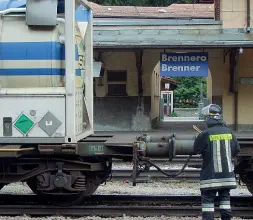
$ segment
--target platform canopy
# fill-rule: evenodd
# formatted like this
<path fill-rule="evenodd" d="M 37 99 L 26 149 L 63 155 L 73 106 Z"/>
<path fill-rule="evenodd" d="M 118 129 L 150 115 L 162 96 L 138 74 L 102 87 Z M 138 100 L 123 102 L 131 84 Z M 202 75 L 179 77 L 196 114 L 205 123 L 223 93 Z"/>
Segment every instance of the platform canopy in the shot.
<path fill-rule="evenodd" d="M 182 19 L 140 19 L 130 18 L 126 19 L 106 18 L 96 18 L 96 12 L 94 12 L 94 30 L 93 34 L 94 48 L 99 49 L 123 49 L 125 50 L 135 48 L 157 49 L 174 48 L 229 48 L 236 47 L 253 48 L 253 30 L 251 27 L 251 33 L 246 33 L 245 28 L 223 28 L 221 21 L 216 21 L 212 19 L 194 19 L 190 20 Z"/>

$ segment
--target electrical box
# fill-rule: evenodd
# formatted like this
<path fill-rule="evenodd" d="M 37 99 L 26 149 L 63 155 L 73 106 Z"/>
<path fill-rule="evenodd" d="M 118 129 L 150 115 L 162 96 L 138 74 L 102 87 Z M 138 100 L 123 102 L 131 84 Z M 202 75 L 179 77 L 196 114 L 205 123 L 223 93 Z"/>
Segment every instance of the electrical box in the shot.
<path fill-rule="evenodd" d="M 57 7 L 58 1 L 56 0 L 27 0 L 26 3 L 26 22 L 28 26 L 55 26 L 57 23 Z"/>

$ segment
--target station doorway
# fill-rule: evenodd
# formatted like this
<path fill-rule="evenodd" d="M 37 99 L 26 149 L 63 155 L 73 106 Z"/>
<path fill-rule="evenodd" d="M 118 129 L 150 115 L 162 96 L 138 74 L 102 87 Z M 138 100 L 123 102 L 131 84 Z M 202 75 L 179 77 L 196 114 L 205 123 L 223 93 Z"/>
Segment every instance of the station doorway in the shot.
<path fill-rule="evenodd" d="M 176 52 L 172 53 L 161 53 L 160 58 L 160 73 L 161 77 L 169 77 L 177 83 L 177 87 L 172 90 L 161 90 L 161 108 L 162 121 L 202 121 L 201 109 L 205 106 L 209 104 L 207 97 L 207 88 L 208 66 L 208 53 L 204 52 Z"/>
<path fill-rule="evenodd" d="M 172 120 L 184 120 L 182 119 L 189 120 L 202 120 L 201 112 L 201 108 L 209 103 L 207 96 L 207 79 L 204 77 L 173 77 L 172 79 L 177 82 L 177 87 L 173 90 L 161 90 L 161 96 L 162 100 L 161 101 L 163 110 L 164 118 Z"/>

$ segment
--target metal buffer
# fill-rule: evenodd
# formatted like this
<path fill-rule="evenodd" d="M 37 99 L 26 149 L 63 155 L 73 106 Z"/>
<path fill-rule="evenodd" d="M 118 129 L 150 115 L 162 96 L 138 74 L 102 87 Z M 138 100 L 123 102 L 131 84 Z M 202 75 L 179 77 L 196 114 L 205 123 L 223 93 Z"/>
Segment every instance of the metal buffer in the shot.
<path fill-rule="evenodd" d="M 193 154 L 193 144 L 196 136 L 188 135 L 181 135 L 177 136 L 173 134 L 167 137 L 155 136 L 150 136 L 144 135 L 139 138 L 139 140 L 134 143 L 133 150 L 133 167 L 132 178 L 133 186 L 136 186 L 137 181 L 137 177 L 139 176 L 141 172 L 145 172 L 149 171 L 152 166 L 156 168 L 160 172 L 169 178 L 175 177 L 179 175 L 184 171 L 190 160 Z M 180 170 L 176 173 L 168 173 L 164 171 L 158 166 L 150 160 L 149 156 L 153 157 L 161 157 L 162 155 L 169 158 L 169 162 L 177 155 L 189 155 L 185 163 Z M 198 127 L 194 125 L 193 127 L 199 134 L 201 131 Z"/>

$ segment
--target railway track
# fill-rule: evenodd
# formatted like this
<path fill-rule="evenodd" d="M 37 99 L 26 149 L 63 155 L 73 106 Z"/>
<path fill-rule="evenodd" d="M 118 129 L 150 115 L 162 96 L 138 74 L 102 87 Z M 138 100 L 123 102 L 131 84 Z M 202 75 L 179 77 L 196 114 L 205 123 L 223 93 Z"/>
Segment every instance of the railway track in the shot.
<path fill-rule="evenodd" d="M 176 158 L 171 161 L 168 160 L 168 158 L 151 158 L 151 161 L 155 163 L 155 164 L 162 165 L 179 164 L 184 164 L 186 162 L 187 158 L 186 156 L 177 156 Z M 200 157 L 196 156 L 191 158 L 188 164 L 188 166 L 195 165 L 201 165 L 202 161 L 202 159 Z M 132 162 L 125 162 L 119 159 L 113 159 L 113 164 L 128 164 Z"/>
<path fill-rule="evenodd" d="M 142 172 L 138 178 L 139 183 L 140 182 L 144 182 L 154 180 L 154 181 L 171 180 L 171 179 L 178 180 L 191 180 L 191 181 L 195 180 L 199 180 L 200 172 L 200 170 L 198 169 L 187 169 L 177 177 L 169 178 L 164 175 L 156 170 L 150 170 L 146 172 Z M 131 180 L 132 170 L 130 169 L 113 169 L 112 172 L 112 181 L 127 180 Z M 166 170 L 164 169 L 162 170 L 166 172 L 172 174 L 176 173 L 180 171 L 180 169 L 174 169 Z"/>
<path fill-rule="evenodd" d="M 185 216 L 192 217 L 201 215 L 201 200 L 199 196 L 184 196 L 180 195 L 166 196 L 124 195 L 94 195 L 83 201 L 81 205 L 68 207 L 58 207 L 50 205 L 49 201 L 41 203 L 42 199 L 38 196 L 32 195 L 0 195 L 0 216 L 7 216 L 28 215 L 33 216 L 73 216 L 77 217 L 82 216 L 91 216 L 114 217 L 122 216 L 124 214 L 130 216 L 142 216 L 147 217 L 164 215 L 165 216 L 178 216 L 183 217 Z M 234 216 L 247 218 L 253 216 L 253 201 L 251 196 L 243 197 L 236 197 L 231 197 L 231 203 Z M 219 210 L 217 207 L 216 214 L 218 215 Z"/>

